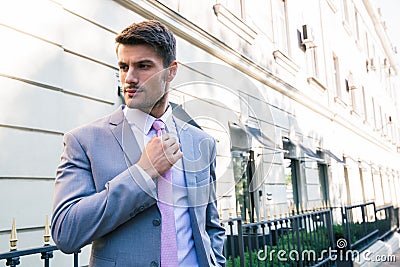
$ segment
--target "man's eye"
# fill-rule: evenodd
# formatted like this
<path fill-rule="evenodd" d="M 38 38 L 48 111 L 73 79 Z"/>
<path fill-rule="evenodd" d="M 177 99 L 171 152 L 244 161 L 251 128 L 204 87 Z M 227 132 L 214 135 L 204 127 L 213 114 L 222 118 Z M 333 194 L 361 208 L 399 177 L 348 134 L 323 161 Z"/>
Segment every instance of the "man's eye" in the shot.
<path fill-rule="evenodd" d="M 127 71 L 128 70 L 128 66 L 124 65 L 122 65 L 118 68 L 122 71 Z"/>
<path fill-rule="evenodd" d="M 150 65 L 146 64 L 143 64 L 139 65 L 139 68 L 142 69 L 146 69 L 150 68 Z"/>

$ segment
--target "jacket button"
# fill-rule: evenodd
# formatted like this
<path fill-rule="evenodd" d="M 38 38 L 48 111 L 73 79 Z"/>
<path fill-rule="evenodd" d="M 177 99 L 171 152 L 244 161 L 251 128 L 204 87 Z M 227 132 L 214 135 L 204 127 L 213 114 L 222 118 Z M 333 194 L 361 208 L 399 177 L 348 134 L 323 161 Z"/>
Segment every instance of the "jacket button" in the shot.
<path fill-rule="evenodd" d="M 152 267 L 158 267 L 159 266 L 158 262 L 154 261 L 152 261 L 150 265 Z"/>
<path fill-rule="evenodd" d="M 140 206 L 138 210 L 141 212 L 144 211 L 145 207 L 144 206 Z"/>
<path fill-rule="evenodd" d="M 154 226 L 159 226 L 161 223 L 162 222 L 158 219 L 154 219 L 152 222 Z"/>

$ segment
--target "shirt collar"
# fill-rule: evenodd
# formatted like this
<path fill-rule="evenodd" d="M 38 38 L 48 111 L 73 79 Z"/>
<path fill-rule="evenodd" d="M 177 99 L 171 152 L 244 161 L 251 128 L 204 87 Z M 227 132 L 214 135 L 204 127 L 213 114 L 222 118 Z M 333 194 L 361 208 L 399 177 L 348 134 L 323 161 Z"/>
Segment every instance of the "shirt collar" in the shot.
<path fill-rule="evenodd" d="M 125 106 L 123 110 L 126 118 L 129 124 L 134 126 L 140 130 L 140 131 L 146 135 L 148 134 L 152 127 L 153 122 L 157 119 L 156 118 L 138 109 L 132 109 L 126 106 Z M 169 132 L 172 128 L 173 130 L 172 109 L 170 105 L 169 105 L 164 113 L 159 119 L 163 121 L 165 123 L 167 132 Z"/>

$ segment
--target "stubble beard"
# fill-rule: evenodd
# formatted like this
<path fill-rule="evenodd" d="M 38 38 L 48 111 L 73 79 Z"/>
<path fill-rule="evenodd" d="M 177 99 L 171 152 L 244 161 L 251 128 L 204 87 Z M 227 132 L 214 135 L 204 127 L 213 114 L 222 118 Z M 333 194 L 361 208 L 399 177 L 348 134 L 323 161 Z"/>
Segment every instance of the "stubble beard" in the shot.
<path fill-rule="evenodd" d="M 150 100 L 140 102 L 135 100 L 135 96 L 132 97 L 134 98 L 129 98 L 126 102 L 127 107 L 140 110 L 145 113 L 149 114 L 155 117 L 159 117 L 160 116 L 165 112 L 168 102 L 168 93 L 166 90 L 164 93 L 157 101 L 153 102 L 149 101 Z"/>

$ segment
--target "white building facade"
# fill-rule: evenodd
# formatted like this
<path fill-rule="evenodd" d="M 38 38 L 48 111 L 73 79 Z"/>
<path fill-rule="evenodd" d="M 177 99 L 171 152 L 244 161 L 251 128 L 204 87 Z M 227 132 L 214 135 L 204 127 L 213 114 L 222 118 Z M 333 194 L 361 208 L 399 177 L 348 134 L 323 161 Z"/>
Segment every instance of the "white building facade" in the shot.
<path fill-rule="evenodd" d="M 223 219 L 239 215 L 248 221 L 259 221 L 286 213 L 294 209 L 311 209 L 323 206 L 338 207 L 374 201 L 377 207 L 388 205 L 398 206 L 400 202 L 400 80 L 394 51 L 375 2 L 371 0 L 312 0 L 308 1 L 282 0 L 87 0 L 37 0 L 33 1 L 1 1 L 0 6 L 0 147 L 0 251 L 8 251 L 12 217 L 17 219 L 18 248 L 40 246 L 46 214 L 50 216 L 55 172 L 61 154 L 63 134 L 71 129 L 109 113 L 121 105 L 114 38 L 127 25 L 147 19 L 157 19 L 166 24 L 176 35 L 179 70 L 170 93 L 170 100 L 179 105 L 205 130 L 217 140 L 217 188 L 219 210 Z M 70 266 L 70 258 L 61 256 L 54 259 L 56 266 Z M 89 260 L 87 247 L 80 256 L 83 266 Z"/>

